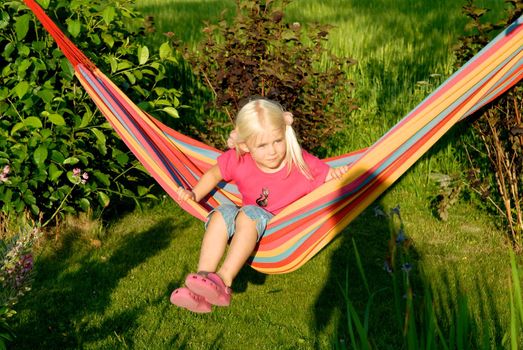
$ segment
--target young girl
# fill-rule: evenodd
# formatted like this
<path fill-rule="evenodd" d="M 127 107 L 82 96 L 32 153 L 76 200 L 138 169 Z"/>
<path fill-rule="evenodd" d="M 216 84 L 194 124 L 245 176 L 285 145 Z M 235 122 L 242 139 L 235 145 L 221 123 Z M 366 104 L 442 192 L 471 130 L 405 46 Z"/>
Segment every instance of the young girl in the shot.
<path fill-rule="evenodd" d="M 218 157 L 217 164 L 207 171 L 192 190 L 180 188 L 177 193 L 180 199 L 200 201 L 222 180 L 235 182 L 242 196 L 242 208 L 231 205 L 222 205 L 210 214 L 202 244 L 197 273 L 190 273 L 185 280 L 186 287 L 176 289 L 171 295 L 171 303 L 194 312 L 204 313 L 211 311 L 211 305 L 228 306 L 231 299 L 231 286 L 234 279 L 253 251 L 271 218 L 291 203 L 302 197 L 323 183 L 332 179 L 338 179 L 347 171 L 348 167 L 331 168 L 320 160 L 301 149 L 291 125 L 293 120 L 291 113 L 285 112 L 279 104 L 265 99 L 256 99 L 246 104 L 239 112 L 236 119 L 236 126 L 228 142 L 231 149 Z M 223 262 L 218 270 L 219 265 L 230 239 L 230 246 Z"/>

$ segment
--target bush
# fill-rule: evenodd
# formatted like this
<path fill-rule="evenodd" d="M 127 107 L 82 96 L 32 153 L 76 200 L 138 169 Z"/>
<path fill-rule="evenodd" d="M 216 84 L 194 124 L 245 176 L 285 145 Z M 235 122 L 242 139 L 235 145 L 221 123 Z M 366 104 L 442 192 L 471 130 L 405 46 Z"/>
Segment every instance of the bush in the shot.
<path fill-rule="evenodd" d="M 296 121 L 294 125 L 303 146 L 319 155 L 324 156 L 327 138 L 343 128 L 345 115 L 352 109 L 356 108 L 349 97 L 352 86 L 346 75 L 346 70 L 356 62 L 348 58 L 340 58 L 333 55 L 326 55 L 324 44 L 328 36 L 329 26 L 311 25 L 306 28 L 298 23 L 286 24 L 283 20 L 285 7 L 288 1 L 280 1 L 282 9 L 274 8 L 271 1 L 262 2 L 252 0 L 238 1 L 236 14 L 231 23 L 224 18 L 216 25 L 208 25 L 204 30 L 205 38 L 196 52 L 186 51 L 185 57 L 198 77 L 212 92 L 216 107 L 228 117 L 205 122 L 199 137 L 216 146 L 224 146 L 224 135 L 232 123 L 232 113 L 238 110 L 246 99 L 252 96 L 261 96 L 278 101 L 288 110 L 293 113 Z M 319 66 L 322 61 L 327 61 L 328 68 L 322 70 Z M 207 111 L 206 115 L 213 115 Z"/>
<path fill-rule="evenodd" d="M 469 148 L 471 167 L 469 175 L 473 187 L 491 206 L 502 218 L 508 230 L 510 239 L 518 249 L 523 249 L 523 179 L 521 175 L 523 171 L 523 132 L 521 128 L 523 121 L 523 86 L 520 82 L 508 93 L 481 111 L 473 123 L 475 137 L 478 145 Z M 469 0 L 464 8 L 465 13 L 471 20 L 468 27 L 472 34 L 461 38 L 456 53 L 458 64 L 463 64 L 490 41 L 491 37 L 517 19 L 523 14 L 523 0 L 510 0 L 505 19 L 495 24 L 484 21 L 484 16 L 489 10 L 475 5 L 473 0 Z"/>
<path fill-rule="evenodd" d="M 100 214 L 112 201 L 129 201 L 155 197 L 151 192 L 154 183 L 116 135 L 75 78 L 73 68 L 22 1 L 9 1 L 0 4 L 0 66 L 4 68 L 0 73 L 0 196 L 0 205 L 2 212 L 16 216 L 23 212 L 28 212 L 47 223 L 57 215 L 90 210 Z M 103 72 L 110 73 L 110 77 L 134 102 L 149 100 L 139 105 L 152 112 L 177 116 L 179 91 L 169 87 L 166 72 L 175 61 L 169 44 L 162 45 L 158 53 L 151 53 L 148 47 L 130 39 L 144 35 L 146 22 L 132 7 L 130 1 L 114 1 L 60 0 L 56 1 L 40 0 L 39 2 L 47 12 L 65 26 L 64 30 Z"/>

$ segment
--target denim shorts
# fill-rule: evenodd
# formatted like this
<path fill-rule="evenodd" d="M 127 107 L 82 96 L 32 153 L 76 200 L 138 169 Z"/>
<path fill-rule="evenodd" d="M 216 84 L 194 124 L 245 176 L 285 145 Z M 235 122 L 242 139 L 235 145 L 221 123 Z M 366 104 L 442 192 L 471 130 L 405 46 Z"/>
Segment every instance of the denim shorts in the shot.
<path fill-rule="evenodd" d="M 259 207 L 254 205 L 247 205 L 242 207 L 238 207 L 232 204 L 225 204 L 216 208 L 208 214 L 208 218 L 216 211 L 221 213 L 226 225 L 227 231 L 227 235 L 229 239 L 234 235 L 235 229 L 235 223 L 236 217 L 241 210 L 251 219 L 256 222 L 256 226 L 258 237 L 257 242 L 260 239 L 265 231 L 267 224 L 274 215 Z M 206 227 L 209 221 L 208 219 L 204 227 Z"/>

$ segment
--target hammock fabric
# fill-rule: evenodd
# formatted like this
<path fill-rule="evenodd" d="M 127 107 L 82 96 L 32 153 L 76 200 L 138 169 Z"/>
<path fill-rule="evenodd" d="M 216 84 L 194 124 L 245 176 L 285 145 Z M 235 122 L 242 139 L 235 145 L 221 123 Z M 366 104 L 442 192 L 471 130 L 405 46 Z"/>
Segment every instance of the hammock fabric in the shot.
<path fill-rule="evenodd" d="M 297 269 L 309 260 L 405 172 L 413 164 L 448 130 L 460 120 L 470 115 L 517 83 L 523 76 L 523 16 L 501 33 L 496 38 L 369 148 L 325 160 L 331 166 L 350 164 L 349 170 L 340 181 L 330 181 L 289 206 L 273 218 L 249 262 L 252 267 L 264 273 L 285 273 Z M 33 0 L 24 0 L 44 27 L 53 37 L 74 68 L 76 76 L 104 115 L 137 158 L 171 197 L 176 200 L 176 190 L 179 186 L 190 187 L 194 186 L 202 174 L 214 164 L 221 152 L 200 142 L 183 135 L 169 128 L 141 110 L 120 90 L 74 45 Z M 192 201 L 179 203 L 181 207 L 195 217 L 203 221 L 211 209 L 223 203 L 241 203 L 241 198 L 233 183 L 222 183 L 205 201 L 198 203 Z"/>

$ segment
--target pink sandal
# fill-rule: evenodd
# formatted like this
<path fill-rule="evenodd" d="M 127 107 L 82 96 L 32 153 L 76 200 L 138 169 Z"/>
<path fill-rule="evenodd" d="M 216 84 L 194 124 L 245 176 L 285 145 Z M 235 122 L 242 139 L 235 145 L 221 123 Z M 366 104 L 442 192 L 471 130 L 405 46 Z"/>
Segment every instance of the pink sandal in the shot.
<path fill-rule="evenodd" d="M 211 304 L 205 300 L 202 296 L 196 294 L 187 288 L 183 287 L 184 288 L 179 288 L 173 291 L 170 297 L 171 303 L 175 305 L 189 310 L 196 313 L 207 313 L 211 312 Z"/>
<path fill-rule="evenodd" d="M 231 288 L 226 286 L 220 277 L 214 273 L 208 273 L 206 277 L 199 274 L 189 274 L 185 281 L 186 286 L 194 293 L 205 298 L 208 303 L 219 306 L 229 306 L 232 292 Z"/>

